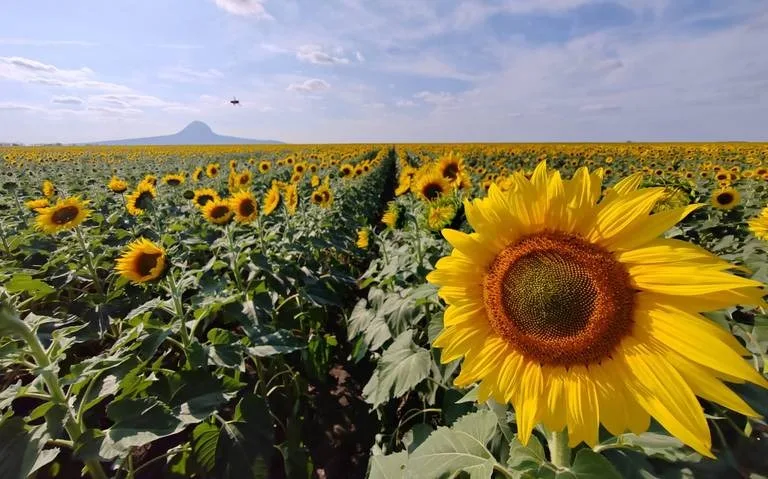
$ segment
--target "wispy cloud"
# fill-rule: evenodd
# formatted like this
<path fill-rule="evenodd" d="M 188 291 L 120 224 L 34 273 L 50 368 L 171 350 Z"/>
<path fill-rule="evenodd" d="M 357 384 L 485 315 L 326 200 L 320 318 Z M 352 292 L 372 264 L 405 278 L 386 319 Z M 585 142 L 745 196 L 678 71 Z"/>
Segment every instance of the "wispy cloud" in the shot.
<path fill-rule="evenodd" d="M 320 45 L 301 45 L 296 54 L 297 59 L 301 61 L 317 64 L 325 64 L 329 65 L 334 64 L 346 64 L 350 62 L 347 58 L 339 56 L 335 56 L 324 51 Z"/>
<path fill-rule="evenodd" d="M 264 6 L 265 0 L 214 0 L 216 5 L 231 14 L 245 16 L 251 16 L 264 19 L 271 19 L 273 18 L 266 10 Z"/>
<path fill-rule="evenodd" d="M 98 43 L 86 41 L 74 40 L 50 40 L 27 38 L 16 38 L 0 37 L 0 45 L 23 46 L 40 46 L 44 47 L 61 46 L 71 46 L 88 47 L 97 46 Z"/>
<path fill-rule="evenodd" d="M 94 79 L 94 72 L 90 68 L 84 67 L 77 69 L 60 69 L 53 65 L 47 64 L 39 61 L 21 57 L 0 57 L 0 80 L 6 80 L 44 85 L 56 87 L 63 87 L 81 89 L 89 89 L 109 91 L 130 91 L 129 87 L 109 82 L 105 82 Z"/>
<path fill-rule="evenodd" d="M 304 93 L 318 92 L 330 89 L 330 84 L 324 80 L 314 78 L 316 79 L 309 79 L 302 82 L 295 83 L 291 83 L 287 88 L 288 91 L 294 91 Z"/>
<path fill-rule="evenodd" d="M 51 103 L 55 104 L 68 105 L 81 105 L 86 102 L 81 98 L 73 96 L 56 96 L 51 99 Z"/>
<path fill-rule="evenodd" d="M 181 67 L 173 67 L 159 73 L 158 76 L 163 79 L 177 82 L 198 83 L 204 83 L 216 80 L 220 80 L 224 75 L 222 72 L 216 69 L 197 70 Z"/>

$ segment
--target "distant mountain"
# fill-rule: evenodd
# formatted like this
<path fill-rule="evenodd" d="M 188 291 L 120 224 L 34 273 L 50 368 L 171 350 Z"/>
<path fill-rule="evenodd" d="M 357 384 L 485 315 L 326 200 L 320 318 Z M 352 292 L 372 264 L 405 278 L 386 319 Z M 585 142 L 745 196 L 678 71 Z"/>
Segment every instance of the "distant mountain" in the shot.
<path fill-rule="evenodd" d="M 117 140 L 86 143 L 90 145 L 205 145 L 242 144 L 282 144 L 283 142 L 272 140 L 263 140 L 249 139 L 219 135 L 213 132 L 211 128 L 206 124 L 200 121 L 194 121 L 176 134 L 162 136 Z"/>

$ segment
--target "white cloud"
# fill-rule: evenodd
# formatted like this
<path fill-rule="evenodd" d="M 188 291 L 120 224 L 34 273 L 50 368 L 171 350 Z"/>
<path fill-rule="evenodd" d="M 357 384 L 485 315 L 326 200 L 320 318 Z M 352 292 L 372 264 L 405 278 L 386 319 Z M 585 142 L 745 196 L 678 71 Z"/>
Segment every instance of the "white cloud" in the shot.
<path fill-rule="evenodd" d="M 295 83 L 291 83 L 287 88 L 288 91 L 295 91 L 304 93 L 324 91 L 330 89 L 330 84 L 323 80 L 314 78 L 316 79 L 308 79 L 302 82 Z"/>
<path fill-rule="evenodd" d="M 117 108 L 98 106 L 90 106 L 86 108 L 89 111 L 111 116 L 115 116 L 136 115 L 144 113 L 141 109 L 133 108 Z"/>
<path fill-rule="evenodd" d="M 424 55 L 417 57 L 395 57 L 391 56 L 377 65 L 377 69 L 384 71 L 431 78 L 446 78 L 467 81 L 474 81 L 484 77 L 481 75 L 472 74 L 461 72 L 455 67 L 433 56 Z"/>
<path fill-rule="evenodd" d="M 128 109 L 138 107 L 163 107 L 174 106 L 174 104 L 166 101 L 154 96 L 135 94 L 105 94 L 103 95 L 95 95 L 88 98 L 89 105 L 93 104 L 102 105 L 110 105 L 113 107 L 119 107 Z"/>
<path fill-rule="evenodd" d="M 184 83 L 203 83 L 221 79 L 225 75 L 220 71 L 215 69 L 201 70 L 197 70 L 181 67 L 174 67 L 161 72 L 157 75 L 161 78 L 167 80 Z"/>
<path fill-rule="evenodd" d="M 334 56 L 325 52 L 321 46 L 310 44 L 300 46 L 295 56 L 301 61 L 316 64 L 345 64 L 349 63 L 349 59 L 338 56 Z M 338 52 L 337 54 L 341 54 L 343 52 Z"/>
<path fill-rule="evenodd" d="M 252 16 L 264 19 L 271 19 L 273 18 L 266 10 L 264 6 L 265 0 L 214 0 L 216 5 L 231 14 L 245 16 Z"/>
<path fill-rule="evenodd" d="M 0 111 L 43 111 L 43 109 L 32 105 L 23 104 L 19 103 L 11 102 L 0 102 Z"/>
<path fill-rule="evenodd" d="M 363 61 L 364 63 L 365 59 L 363 55 L 360 51 L 357 51 L 355 54 L 357 61 L 362 63 Z"/>
<path fill-rule="evenodd" d="M 414 98 L 422 100 L 423 102 L 432 104 L 438 106 L 446 106 L 454 104 L 457 100 L 455 96 L 449 93 L 445 92 L 437 92 L 423 91 L 413 95 Z"/>
<path fill-rule="evenodd" d="M 78 97 L 72 96 L 56 96 L 51 99 L 51 103 L 57 104 L 70 105 L 80 105 L 84 104 L 84 100 Z"/>
<path fill-rule="evenodd" d="M 110 91 L 129 91 L 128 87 L 108 82 L 94 80 L 94 71 L 86 67 L 72 70 L 58 68 L 53 65 L 22 57 L 0 57 L 0 80 L 6 80 L 44 85 L 49 86 Z"/>
<path fill-rule="evenodd" d="M 77 46 L 86 47 L 97 46 L 98 44 L 93 42 L 74 40 L 45 40 L 26 38 L 10 38 L 6 37 L 4 38 L 0 38 L 0 45 L 25 46 L 43 46 L 47 47 L 54 46 Z"/>
<path fill-rule="evenodd" d="M 156 48 L 176 50 L 194 50 L 203 49 L 204 47 L 203 45 L 195 44 L 171 43 L 161 43 L 159 44 L 147 44 L 146 47 Z"/>
<path fill-rule="evenodd" d="M 411 100 L 402 99 L 399 99 L 395 102 L 395 106 L 400 107 L 412 107 L 417 106 L 415 102 Z"/>

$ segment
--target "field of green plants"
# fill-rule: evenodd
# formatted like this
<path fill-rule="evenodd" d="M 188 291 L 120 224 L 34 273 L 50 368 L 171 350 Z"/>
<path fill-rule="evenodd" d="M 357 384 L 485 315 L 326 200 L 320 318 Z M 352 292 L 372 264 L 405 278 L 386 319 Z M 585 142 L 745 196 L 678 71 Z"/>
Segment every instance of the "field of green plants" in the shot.
<path fill-rule="evenodd" d="M 0 147 L 0 479 L 49 478 L 473 478 L 768 478 L 768 383 L 764 369 L 768 344 L 768 246 L 768 145 L 753 144 L 407 145 L 292 145 L 204 147 Z"/>

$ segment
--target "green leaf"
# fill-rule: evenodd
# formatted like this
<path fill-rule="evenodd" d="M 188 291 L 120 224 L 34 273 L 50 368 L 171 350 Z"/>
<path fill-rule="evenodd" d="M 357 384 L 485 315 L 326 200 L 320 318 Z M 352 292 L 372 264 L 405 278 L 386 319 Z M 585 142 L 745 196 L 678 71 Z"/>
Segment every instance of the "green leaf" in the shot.
<path fill-rule="evenodd" d="M 546 461 L 546 456 L 543 446 L 533 434 L 530 438 L 527 446 L 523 446 L 516 436 L 510 442 L 510 449 L 507 464 L 510 468 L 522 471 L 525 470 L 536 469 Z"/>
<path fill-rule="evenodd" d="M 30 275 L 18 273 L 12 276 L 4 285 L 6 290 L 11 293 L 24 292 L 36 298 L 42 298 L 56 291 L 53 287 L 41 280 L 35 279 Z"/>
<path fill-rule="evenodd" d="M 192 453 L 191 457 L 198 469 L 207 473 L 211 472 L 215 466 L 216 458 L 216 446 L 220 430 L 217 426 L 209 423 L 200 423 L 193 429 L 191 443 L 192 449 Z"/>
<path fill-rule="evenodd" d="M 29 428 L 21 418 L 15 417 L 5 418 L 0 423 L 0 477 L 4 479 L 25 479 L 36 471 L 54 460 L 60 452 L 59 448 L 44 449 L 45 442 L 50 439 L 44 424 L 39 426 Z"/>
<path fill-rule="evenodd" d="M 431 358 L 428 351 L 416 345 L 412 340 L 413 330 L 408 330 L 401 334 L 382 355 L 376 372 L 369 382 L 364 388 L 363 395 L 367 401 L 375 407 L 389 400 L 393 396 L 398 398 L 417 385 L 427 377 L 430 368 Z"/>
<path fill-rule="evenodd" d="M 241 479 L 245 470 L 251 472 L 249 477 L 258 478 L 266 477 L 266 461 L 270 456 L 273 449 L 273 426 L 268 411 L 266 402 L 260 396 L 250 395 L 243 398 L 238 406 L 239 420 L 222 423 L 216 446 L 216 458 L 213 476 L 219 479 Z"/>
<path fill-rule="evenodd" d="M 467 414 L 457 420 L 452 427 L 453 430 L 466 433 L 475 438 L 484 444 L 488 443 L 496 431 L 497 417 L 492 411 L 486 409 L 472 413 Z"/>
<path fill-rule="evenodd" d="M 173 414 L 168 406 L 162 403 L 156 398 L 149 397 L 140 399 L 124 399 L 113 401 L 107 408 L 107 415 L 114 423 L 107 431 L 99 454 L 106 459 L 112 459 L 128 452 L 131 447 L 139 447 L 160 438 L 174 434 L 183 429 L 184 423 Z"/>
<path fill-rule="evenodd" d="M 620 435 L 616 438 L 616 442 L 642 452 L 648 457 L 657 457 L 672 462 L 682 460 L 694 460 L 700 457 L 678 439 L 667 435 L 648 432 L 638 435 L 629 433 Z"/>
<path fill-rule="evenodd" d="M 306 348 L 307 344 L 286 330 L 279 330 L 265 335 L 260 328 L 248 327 L 250 328 L 244 328 L 249 339 L 254 346 L 248 348 L 247 353 L 252 356 L 261 357 L 265 357 L 289 353 Z"/>
<path fill-rule="evenodd" d="M 492 455 L 486 448 L 484 443 L 466 432 L 452 430 L 441 426 L 427 440 L 412 453 L 407 464 L 407 472 L 412 477 L 439 477 L 443 474 L 452 473 L 487 464 L 493 466 L 496 462 Z"/>
<path fill-rule="evenodd" d="M 229 331 L 217 328 L 208 331 L 208 338 L 211 344 L 207 346 L 208 352 L 209 365 L 214 365 L 223 367 L 244 369 L 242 353 L 243 355 L 243 348 L 239 341 L 240 339 L 236 335 Z"/>
<path fill-rule="evenodd" d="M 570 470 L 578 479 L 622 479 L 622 477 L 611 463 L 603 456 L 591 450 L 586 448 L 578 451 L 571 467 Z"/>
<path fill-rule="evenodd" d="M 400 479 L 405 477 L 405 469 L 408 458 L 407 452 L 404 451 L 393 454 L 385 455 L 375 455 L 370 458 L 370 469 L 368 479 Z"/>

